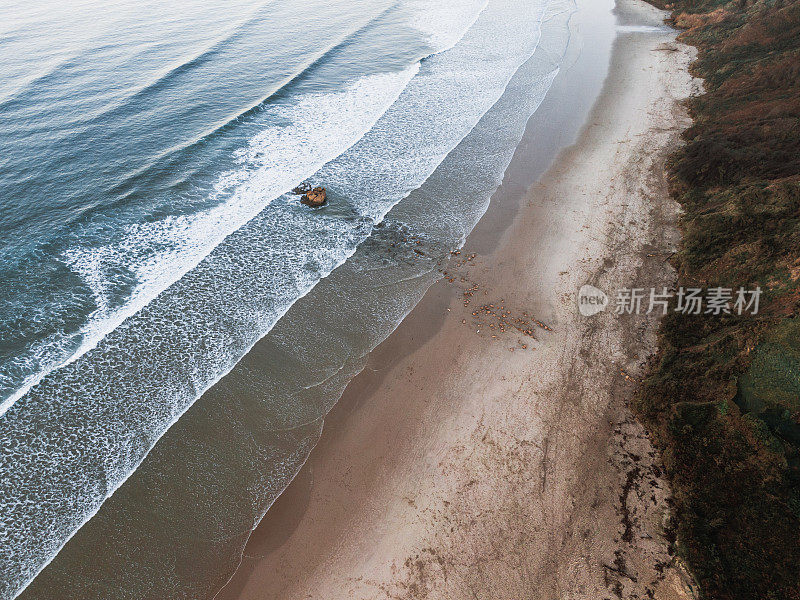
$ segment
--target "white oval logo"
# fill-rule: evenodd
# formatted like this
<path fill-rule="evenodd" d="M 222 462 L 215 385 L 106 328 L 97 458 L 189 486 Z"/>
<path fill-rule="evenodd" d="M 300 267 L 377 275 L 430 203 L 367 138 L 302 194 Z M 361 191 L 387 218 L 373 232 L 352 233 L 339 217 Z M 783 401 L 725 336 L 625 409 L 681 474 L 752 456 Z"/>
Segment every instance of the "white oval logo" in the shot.
<path fill-rule="evenodd" d="M 580 288 L 578 295 L 578 306 L 580 313 L 584 316 L 592 316 L 604 310 L 609 303 L 609 299 L 605 292 L 591 285 L 585 285 Z"/>

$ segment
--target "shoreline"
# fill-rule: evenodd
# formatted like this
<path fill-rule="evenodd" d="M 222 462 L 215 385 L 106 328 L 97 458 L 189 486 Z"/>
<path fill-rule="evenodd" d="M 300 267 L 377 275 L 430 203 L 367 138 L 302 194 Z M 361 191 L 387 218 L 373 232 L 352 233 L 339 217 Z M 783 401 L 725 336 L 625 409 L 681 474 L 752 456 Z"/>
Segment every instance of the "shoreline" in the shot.
<path fill-rule="evenodd" d="M 654 346 L 656 318 L 620 318 L 606 312 L 591 318 L 579 317 L 574 296 L 584 282 L 603 288 L 669 285 L 673 276 L 664 259 L 677 242 L 676 207 L 667 195 L 662 163 L 689 121 L 678 103 L 694 86 L 686 68 L 694 53 L 667 31 L 630 31 L 616 36 L 608 78 L 575 144 L 564 150 L 537 185 L 517 192 L 521 207 L 512 218 L 513 202 L 497 207 L 495 200 L 447 271 L 454 281 L 439 280 L 393 334 L 371 354 L 366 370 L 354 379 L 325 422 L 322 438 L 304 467 L 252 535 L 242 566 L 217 599 L 303 597 L 356 597 L 463 597 L 470 592 L 506 596 L 596 598 L 600 594 L 652 590 L 660 597 L 685 597 L 685 576 L 673 566 L 660 530 L 667 491 L 649 442 L 624 405 Z M 663 13 L 645 4 L 624 0 L 615 11 L 621 24 L 660 26 Z M 531 315 L 553 330 L 536 329 L 534 339 L 502 324 Z M 514 173 L 507 173 L 506 195 L 514 198 Z M 472 314 L 483 303 L 495 305 L 487 313 Z"/>

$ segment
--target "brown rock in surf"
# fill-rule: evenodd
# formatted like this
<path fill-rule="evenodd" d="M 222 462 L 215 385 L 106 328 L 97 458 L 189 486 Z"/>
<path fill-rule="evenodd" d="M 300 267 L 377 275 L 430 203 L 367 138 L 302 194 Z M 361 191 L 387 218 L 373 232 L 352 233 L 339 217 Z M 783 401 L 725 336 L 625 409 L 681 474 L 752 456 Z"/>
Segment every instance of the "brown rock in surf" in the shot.
<path fill-rule="evenodd" d="M 316 187 L 303 195 L 301 199 L 301 203 L 312 207 L 319 207 L 326 204 L 326 191 L 324 187 Z"/>

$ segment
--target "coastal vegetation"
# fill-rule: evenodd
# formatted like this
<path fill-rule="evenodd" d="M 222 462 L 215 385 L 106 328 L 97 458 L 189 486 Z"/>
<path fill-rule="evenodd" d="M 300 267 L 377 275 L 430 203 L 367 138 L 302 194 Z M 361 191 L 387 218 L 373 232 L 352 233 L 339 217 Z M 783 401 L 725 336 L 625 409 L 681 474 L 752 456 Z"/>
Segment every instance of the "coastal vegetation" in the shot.
<path fill-rule="evenodd" d="M 685 133 L 685 144 L 668 162 L 671 192 L 682 207 L 682 245 L 673 259 L 681 287 L 762 288 L 758 314 L 682 314 L 671 310 L 660 328 L 660 350 L 633 406 L 658 444 L 673 489 L 675 549 L 698 582 L 701 598 L 720 600 L 790 600 L 800 598 L 800 321 L 797 317 L 800 306 L 800 2 L 796 0 L 679 0 L 672 4 L 654 3 L 671 11 L 674 24 L 684 30 L 681 38 L 699 49 L 692 73 L 705 80 L 705 92 L 687 103 L 694 123 Z"/>

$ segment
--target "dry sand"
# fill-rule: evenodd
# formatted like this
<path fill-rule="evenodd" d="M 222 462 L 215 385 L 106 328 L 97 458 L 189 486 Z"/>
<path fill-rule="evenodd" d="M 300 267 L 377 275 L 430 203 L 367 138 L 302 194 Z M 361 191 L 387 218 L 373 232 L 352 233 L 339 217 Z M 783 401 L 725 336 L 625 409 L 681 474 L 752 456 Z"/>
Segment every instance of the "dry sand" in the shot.
<path fill-rule="evenodd" d="M 586 282 L 605 290 L 670 285 L 674 279 L 666 261 L 677 241 L 677 208 L 667 196 L 662 165 L 689 121 L 679 101 L 697 89 L 686 68 L 694 54 L 667 32 L 626 31 L 617 37 L 605 86 L 575 144 L 565 150 L 541 180 L 527 192 L 512 223 L 501 230 L 492 251 L 471 255 L 486 245 L 480 226 L 448 269 L 448 277 L 434 286 L 398 330 L 371 355 L 368 369 L 355 379 L 326 423 L 323 438 L 304 469 L 254 533 L 239 572 L 218 598 L 222 600 L 381 598 L 513 599 L 686 598 L 689 579 L 668 553 L 663 531 L 669 496 L 654 450 L 626 406 L 654 348 L 655 316 L 579 315 L 576 291 Z M 664 14 L 633 0 L 620 5 L 627 23 L 659 25 Z"/>

